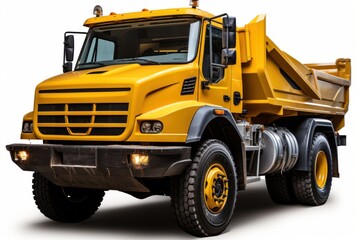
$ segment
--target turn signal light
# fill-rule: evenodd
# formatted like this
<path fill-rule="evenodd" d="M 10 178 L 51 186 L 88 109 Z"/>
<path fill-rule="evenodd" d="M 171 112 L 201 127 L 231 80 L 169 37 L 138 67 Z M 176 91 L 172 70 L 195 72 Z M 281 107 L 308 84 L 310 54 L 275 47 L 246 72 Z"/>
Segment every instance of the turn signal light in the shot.
<path fill-rule="evenodd" d="M 217 115 L 225 115 L 225 110 L 223 109 L 214 109 L 214 114 Z"/>

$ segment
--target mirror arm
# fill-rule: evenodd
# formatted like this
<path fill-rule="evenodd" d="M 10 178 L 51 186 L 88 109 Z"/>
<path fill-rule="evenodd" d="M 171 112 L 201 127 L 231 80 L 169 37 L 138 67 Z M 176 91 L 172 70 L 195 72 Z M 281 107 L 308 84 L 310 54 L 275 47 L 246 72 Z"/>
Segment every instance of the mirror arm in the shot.
<path fill-rule="evenodd" d="M 63 73 L 65 73 L 71 71 L 72 71 L 72 62 L 67 62 L 63 64 Z"/>
<path fill-rule="evenodd" d="M 214 72 L 213 70 L 213 66 L 217 66 L 224 67 L 224 66 L 219 64 L 213 63 L 213 59 L 212 42 L 212 27 L 211 22 L 215 19 L 220 18 L 226 16 L 228 17 L 228 15 L 229 14 L 225 13 L 223 14 L 222 14 L 215 16 L 211 18 L 206 18 L 205 20 L 209 22 L 209 42 L 210 40 L 209 49 L 210 53 L 209 55 L 210 59 L 210 63 L 209 65 L 210 69 L 209 74 L 210 72 L 210 77 L 209 81 L 207 81 L 206 87 L 203 88 L 203 85 L 202 88 L 202 89 L 206 89 L 210 88 L 207 86 L 214 81 L 213 76 Z"/>
<path fill-rule="evenodd" d="M 209 84 L 210 86 L 210 81 L 201 81 L 201 90 L 210 90 Z"/>

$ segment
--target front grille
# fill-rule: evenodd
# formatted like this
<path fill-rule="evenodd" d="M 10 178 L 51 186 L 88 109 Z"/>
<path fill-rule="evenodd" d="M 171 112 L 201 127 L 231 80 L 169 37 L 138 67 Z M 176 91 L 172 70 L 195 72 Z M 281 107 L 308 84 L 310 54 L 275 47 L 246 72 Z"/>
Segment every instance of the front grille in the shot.
<path fill-rule="evenodd" d="M 120 135 L 125 131 L 128 115 L 129 103 L 85 103 L 83 104 L 38 104 L 38 114 L 37 118 L 39 131 L 45 135 L 53 135 L 98 136 L 102 135 L 107 136 L 115 136 Z"/>

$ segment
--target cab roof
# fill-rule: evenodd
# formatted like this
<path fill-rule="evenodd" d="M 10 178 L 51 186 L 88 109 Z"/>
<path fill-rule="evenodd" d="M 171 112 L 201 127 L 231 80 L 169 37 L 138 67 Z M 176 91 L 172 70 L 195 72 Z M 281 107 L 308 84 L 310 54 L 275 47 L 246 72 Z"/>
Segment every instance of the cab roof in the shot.
<path fill-rule="evenodd" d="M 174 9 L 150 10 L 144 9 L 138 12 L 122 13 L 117 14 L 113 12 L 106 16 L 95 17 L 87 19 L 83 25 L 87 27 L 92 27 L 98 25 L 108 24 L 137 19 L 144 19 L 144 20 L 152 18 L 170 17 L 187 16 L 193 16 L 199 18 L 210 18 L 215 16 L 199 9 L 189 8 L 176 8 Z"/>

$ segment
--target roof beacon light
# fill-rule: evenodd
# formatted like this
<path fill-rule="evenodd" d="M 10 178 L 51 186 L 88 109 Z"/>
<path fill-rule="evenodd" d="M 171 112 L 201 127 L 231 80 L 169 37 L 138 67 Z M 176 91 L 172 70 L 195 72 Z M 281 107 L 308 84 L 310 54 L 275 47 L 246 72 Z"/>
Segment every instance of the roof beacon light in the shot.
<path fill-rule="evenodd" d="M 94 8 L 93 13 L 96 17 L 101 17 L 103 14 L 103 10 L 101 6 L 100 5 L 96 5 Z"/>
<path fill-rule="evenodd" d="M 199 7 L 199 3 L 198 2 L 200 1 L 196 0 L 190 0 L 190 1 L 189 5 L 193 8 L 195 8 Z"/>

